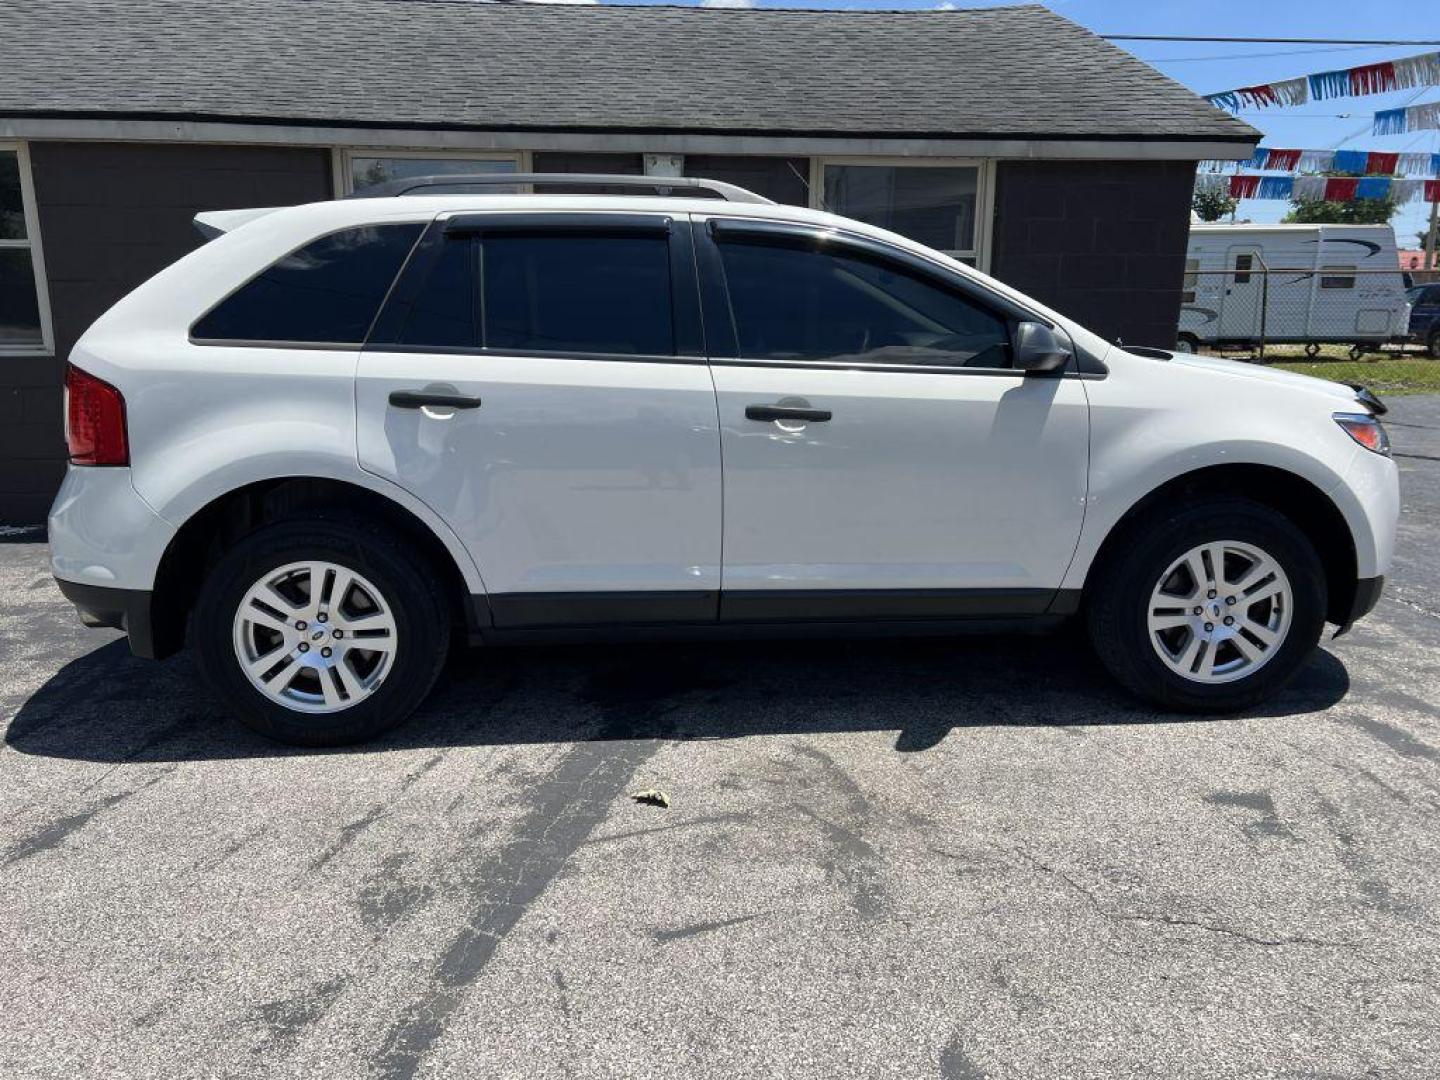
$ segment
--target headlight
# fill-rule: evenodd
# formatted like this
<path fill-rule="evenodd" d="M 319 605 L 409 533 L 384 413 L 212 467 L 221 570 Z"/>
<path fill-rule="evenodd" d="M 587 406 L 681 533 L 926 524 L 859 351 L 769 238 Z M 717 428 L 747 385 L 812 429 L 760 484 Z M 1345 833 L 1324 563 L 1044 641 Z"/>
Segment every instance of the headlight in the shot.
<path fill-rule="evenodd" d="M 1333 419 L 1354 441 L 1366 449 L 1388 457 L 1391 451 L 1388 435 L 1380 421 L 1372 415 L 1365 413 L 1333 413 Z"/>

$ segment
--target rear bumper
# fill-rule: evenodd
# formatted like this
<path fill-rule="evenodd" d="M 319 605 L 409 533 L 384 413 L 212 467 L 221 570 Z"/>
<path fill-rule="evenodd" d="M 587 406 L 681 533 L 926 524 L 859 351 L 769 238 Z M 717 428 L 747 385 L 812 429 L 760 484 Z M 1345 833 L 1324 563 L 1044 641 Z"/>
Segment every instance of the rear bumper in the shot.
<path fill-rule="evenodd" d="M 133 590 L 87 584 L 56 578 L 57 584 L 62 594 L 73 603 L 82 622 L 90 627 L 109 627 L 126 631 L 132 654 L 147 659 L 156 659 L 156 653 L 152 621 L 152 593 L 148 590 Z"/>

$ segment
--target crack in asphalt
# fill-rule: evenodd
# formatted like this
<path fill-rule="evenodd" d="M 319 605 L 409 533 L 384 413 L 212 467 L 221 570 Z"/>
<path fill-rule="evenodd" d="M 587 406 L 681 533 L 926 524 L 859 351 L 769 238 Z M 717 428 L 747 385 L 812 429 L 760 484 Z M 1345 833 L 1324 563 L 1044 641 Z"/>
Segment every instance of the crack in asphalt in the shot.
<path fill-rule="evenodd" d="M 1302 945 L 1337 948 L 1360 949 L 1362 945 L 1352 942 L 1339 942 L 1300 935 L 1273 937 L 1263 937 L 1228 926 L 1197 919 L 1163 913 L 1127 912 L 1108 909 L 1094 892 L 1058 868 L 1047 864 L 1022 850 L 1016 849 L 1014 854 L 1025 860 L 1035 869 L 1057 878 L 1085 898 L 1096 913 L 1107 919 L 1118 921 L 1135 922 L 1199 929 L 1256 945 L 1270 947 Z"/>

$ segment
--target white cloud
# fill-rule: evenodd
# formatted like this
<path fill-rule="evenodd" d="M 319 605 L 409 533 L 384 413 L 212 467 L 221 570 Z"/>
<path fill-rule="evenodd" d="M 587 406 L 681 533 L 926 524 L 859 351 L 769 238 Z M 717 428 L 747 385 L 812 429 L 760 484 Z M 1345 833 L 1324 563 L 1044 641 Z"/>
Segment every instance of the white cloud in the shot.
<path fill-rule="evenodd" d="M 531 3 L 554 4 L 587 5 L 595 5 L 599 4 L 600 0 L 527 0 L 525 1 Z"/>
<path fill-rule="evenodd" d="M 941 11 L 947 11 L 958 10 L 958 5 L 950 0 L 945 0 L 935 6 L 934 10 Z"/>
<path fill-rule="evenodd" d="M 753 8 L 757 6 L 756 0 L 701 0 L 700 6 L 714 8 Z"/>

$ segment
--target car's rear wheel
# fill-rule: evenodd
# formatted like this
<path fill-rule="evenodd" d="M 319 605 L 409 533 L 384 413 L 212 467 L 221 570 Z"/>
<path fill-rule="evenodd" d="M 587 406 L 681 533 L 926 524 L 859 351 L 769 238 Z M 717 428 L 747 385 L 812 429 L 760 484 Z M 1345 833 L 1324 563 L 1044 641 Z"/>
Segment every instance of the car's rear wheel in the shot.
<path fill-rule="evenodd" d="M 1110 552 L 1087 591 L 1087 619 L 1093 647 L 1111 673 L 1131 691 L 1163 707 L 1202 712 L 1224 712 L 1245 708 L 1272 694 L 1294 675 L 1318 643 L 1327 603 L 1325 574 L 1315 548 L 1290 520 L 1270 508 L 1248 500 L 1225 497 L 1157 511 L 1128 532 L 1124 549 Z"/>
<path fill-rule="evenodd" d="M 1436 359 L 1440 359 L 1440 329 L 1436 329 L 1430 333 L 1427 343 L 1427 352 L 1430 357 Z"/>
<path fill-rule="evenodd" d="M 449 648 L 449 621 L 433 572 L 407 556 L 402 539 L 360 518 L 343 514 L 314 520 L 276 523 L 245 537 L 223 556 L 205 581 L 194 614 L 191 633 L 203 675 L 246 725 L 271 738 L 301 746 L 335 746 L 366 740 L 399 724 L 418 706 L 433 685 Z"/>

